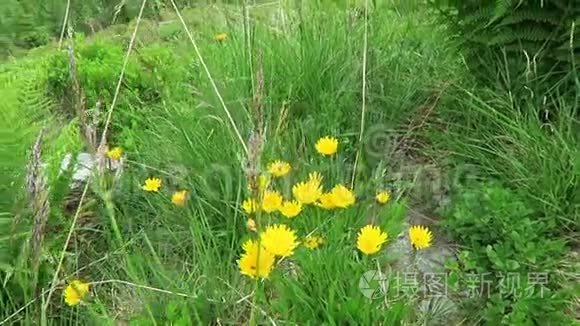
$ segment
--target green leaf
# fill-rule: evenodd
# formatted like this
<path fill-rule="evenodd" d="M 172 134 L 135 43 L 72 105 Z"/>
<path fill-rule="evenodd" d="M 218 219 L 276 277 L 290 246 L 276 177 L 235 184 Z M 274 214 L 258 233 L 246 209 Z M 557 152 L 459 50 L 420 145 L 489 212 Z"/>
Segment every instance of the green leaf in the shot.
<path fill-rule="evenodd" d="M 497 253 L 491 245 L 488 245 L 486 248 L 486 252 L 487 256 L 490 260 L 498 269 L 503 270 L 505 264 L 501 260 Z"/>
<path fill-rule="evenodd" d="M 487 27 L 491 25 L 500 19 L 505 16 L 512 7 L 513 3 L 511 2 L 514 0 L 496 0 L 496 1 L 493 12 L 493 16 L 490 20 L 485 27 Z"/>
<path fill-rule="evenodd" d="M 505 265 L 507 270 L 510 271 L 515 271 L 519 269 L 520 268 L 520 264 L 517 261 L 513 260 L 508 260 Z"/>

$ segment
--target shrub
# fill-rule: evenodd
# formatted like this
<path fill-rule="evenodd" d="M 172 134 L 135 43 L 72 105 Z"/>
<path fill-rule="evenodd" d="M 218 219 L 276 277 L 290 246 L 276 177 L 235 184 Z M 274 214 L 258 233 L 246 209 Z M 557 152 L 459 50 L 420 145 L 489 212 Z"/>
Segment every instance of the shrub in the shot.
<path fill-rule="evenodd" d="M 67 1 L 21 0 L 5 0 L 0 6 L 0 28 L 3 32 L 3 43 L 13 44 L 26 48 L 32 48 L 46 44 L 53 38 L 58 39 L 60 35 L 64 15 L 67 10 Z M 76 31 L 87 33 L 93 33 L 114 24 L 126 23 L 138 16 L 142 0 L 134 0 L 119 1 L 114 0 L 94 0 L 90 1 L 74 1 L 70 3 L 68 24 Z M 151 1 L 144 11 L 144 17 L 159 17 L 161 7 L 158 1 Z M 9 53 L 8 49 L 1 48 L 0 55 Z"/>
<path fill-rule="evenodd" d="M 122 125 L 135 127 L 140 122 L 134 119 L 140 115 L 134 113 L 145 111 L 145 106 L 159 103 L 162 99 L 163 95 L 176 90 L 184 75 L 182 65 L 176 65 L 176 56 L 171 50 L 156 44 L 154 44 L 135 50 L 127 65 L 121 90 L 121 94 L 118 98 L 115 121 L 112 132 L 115 136 L 120 130 Z M 75 42 L 75 61 L 78 81 L 85 97 L 85 108 L 92 113 L 95 108 L 100 106 L 100 112 L 95 112 L 100 119 L 110 106 L 115 93 L 126 50 L 123 46 L 113 41 L 98 38 L 90 41 L 85 40 L 82 35 L 77 35 Z M 55 100 L 60 102 L 61 111 L 72 118 L 75 114 L 75 96 L 69 70 L 70 61 L 68 51 L 59 51 L 52 54 L 48 61 L 46 68 L 48 75 L 48 94 Z"/>
<path fill-rule="evenodd" d="M 551 228 L 541 219 L 537 218 L 538 213 L 533 211 L 521 195 L 494 182 L 463 190 L 454 200 L 445 223 L 452 234 L 460 243 L 468 248 L 461 251 L 459 265 L 454 267 L 463 273 L 464 281 L 474 275 L 484 276 L 491 284 L 488 293 L 481 293 L 483 297 L 473 299 L 472 304 L 481 306 L 480 300 L 487 301 L 482 317 L 491 324 L 529 325 L 547 318 L 551 320 L 562 320 L 563 316 L 561 312 L 565 303 L 564 296 L 553 282 L 557 265 L 565 252 L 565 242 L 560 239 L 555 239 L 550 236 Z"/>

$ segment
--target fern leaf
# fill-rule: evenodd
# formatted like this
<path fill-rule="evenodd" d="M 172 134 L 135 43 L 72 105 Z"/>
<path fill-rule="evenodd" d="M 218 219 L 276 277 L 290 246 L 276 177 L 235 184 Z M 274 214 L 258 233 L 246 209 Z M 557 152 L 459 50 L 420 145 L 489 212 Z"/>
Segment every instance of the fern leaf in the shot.
<path fill-rule="evenodd" d="M 497 26 L 502 26 L 511 25 L 524 22 L 538 22 L 545 23 L 558 26 L 562 23 L 562 17 L 557 13 L 545 10 L 524 9 L 522 10 L 514 11 L 511 15 L 505 16 Z"/>
<path fill-rule="evenodd" d="M 496 0 L 495 5 L 493 11 L 493 16 L 490 20 L 486 26 L 487 27 L 491 25 L 497 21 L 505 16 L 512 8 L 513 4 L 513 0 Z"/>
<path fill-rule="evenodd" d="M 544 42 L 549 41 L 554 39 L 554 36 L 552 32 L 544 28 L 537 26 L 527 26 L 529 27 L 513 28 L 507 28 L 501 29 L 491 41 L 489 45 L 499 45 L 511 43 L 518 40 L 522 40 Z"/>
<path fill-rule="evenodd" d="M 469 25 L 474 25 L 482 23 L 488 20 L 489 20 L 489 18 L 493 13 L 493 8 L 488 6 L 487 6 L 474 11 L 474 12 L 467 15 L 462 18 L 464 24 Z"/>

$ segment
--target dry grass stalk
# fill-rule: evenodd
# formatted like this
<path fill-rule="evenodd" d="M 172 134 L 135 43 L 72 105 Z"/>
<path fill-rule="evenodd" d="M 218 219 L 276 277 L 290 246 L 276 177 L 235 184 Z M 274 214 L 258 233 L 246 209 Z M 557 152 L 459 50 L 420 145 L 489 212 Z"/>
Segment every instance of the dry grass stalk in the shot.
<path fill-rule="evenodd" d="M 99 98 L 96 103 L 94 108 L 89 112 L 87 112 L 87 117 L 90 117 L 90 119 L 87 119 L 86 124 L 83 129 L 86 141 L 89 146 L 90 150 L 93 151 L 98 148 L 98 132 L 99 120 L 101 113 L 102 102 Z"/>
<path fill-rule="evenodd" d="M 255 129 L 257 133 L 262 134 L 264 133 L 264 119 L 263 108 L 262 101 L 263 103 L 264 83 L 264 77 L 262 61 L 262 56 L 259 52 L 256 57 L 257 63 L 257 70 L 255 76 L 256 87 L 253 94 L 251 110 Z"/>
<path fill-rule="evenodd" d="M 31 155 L 27 166 L 26 183 L 26 189 L 30 199 L 36 198 L 36 194 L 41 186 L 38 182 L 42 180 L 41 172 L 42 160 L 41 162 L 42 140 L 44 129 L 42 129 L 39 133 L 35 142 L 33 146 Z M 30 201 L 31 209 L 33 201 Z"/>
<path fill-rule="evenodd" d="M 178 7 L 174 0 L 170 0 L 171 3 L 193 47 L 200 64 L 203 68 L 214 91 L 220 102 L 225 114 L 227 116 L 232 128 L 242 147 L 244 151 L 244 154 L 248 155 L 248 149 L 246 143 L 243 138 L 239 130 L 231 113 L 227 107 L 214 79 L 211 74 L 208 67 L 205 62 L 202 55 L 197 43 L 194 38 Z M 112 103 L 116 102 L 115 97 Z M 105 128 L 105 134 L 107 129 Z"/>
<path fill-rule="evenodd" d="M 262 102 L 263 96 L 264 81 L 262 63 L 259 55 L 257 61 L 258 61 L 256 75 L 256 87 L 252 98 L 251 113 L 254 126 L 248 141 L 248 154 L 244 171 L 250 188 L 255 195 L 257 194 L 259 187 L 260 164 L 265 140 L 264 133 L 264 115 Z"/>
<path fill-rule="evenodd" d="M 252 193 L 256 194 L 258 190 L 259 186 L 260 164 L 263 145 L 264 140 L 259 134 L 252 130 L 248 142 L 248 147 L 249 151 L 248 155 L 244 169 L 244 173 L 247 179 L 248 184 L 250 189 L 251 189 Z"/>
<path fill-rule="evenodd" d="M 50 210 L 49 193 L 48 186 L 44 172 L 42 160 L 42 143 L 44 130 L 41 130 L 33 147 L 27 170 L 27 176 L 26 181 L 29 206 L 33 215 L 33 227 L 29 245 L 30 249 L 30 260 L 35 276 L 40 262 L 41 250 L 44 237 L 46 224 L 48 219 Z"/>
<path fill-rule="evenodd" d="M 73 31 L 69 27 L 68 34 L 69 39 L 68 52 L 69 74 L 72 85 L 72 93 L 74 111 L 80 122 L 81 131 L 89 148 L 89 152 L 94 153 L 97 148 L 96 121 L 95 114 L 91 122 L 89 121 L 86 106 L 86 97 L 78 79 L 77 67 L 76 62 L 73 35 Z"/>
<path fill-rule="evenodd" d="M 361 108 L 360 127 L 358 143 L 358 147 L 355 158 L 354 165 L 352 172 L 351 185 L 351 189 L 355 189 L 355 183 L 358 172 L 358 167 L 359 161 L 363 148 L 363 144 L 365 127 L 366 115 L 367 69 L 368 38 L 368 27 L 369 23 L 368 19 L 368 0 L 365 0 L 364 13 L 364 37 L 363 46 L 362 69 L 362 99 Z"/>
<path fill-rule="evenodd" d="M 109 149 L 107 144 L 106 142 L 99 145 L 94 156 L 95 162 L 93 173 L 94 174 L 100 175 L 104 175 L 106 169 L 108 169 L 109 165 L 109 161 L 107 157 L 107 153 Z"/>

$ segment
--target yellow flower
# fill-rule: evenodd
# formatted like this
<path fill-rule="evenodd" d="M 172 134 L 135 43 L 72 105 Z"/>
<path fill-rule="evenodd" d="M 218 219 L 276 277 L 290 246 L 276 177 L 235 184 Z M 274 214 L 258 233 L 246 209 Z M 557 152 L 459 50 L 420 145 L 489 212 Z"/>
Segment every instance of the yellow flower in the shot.
<path fill-rule="evenodd" d="M 280 207 L 280 211 L 285 217 L 289 218 L 293 218 L 300 214 L 302 210 L 302 206 L 299 202 L 295 201 L 287 201 L 283 203 L 281 209 Z"/>
<path fill-rule="evenodd" d="M 333 197 L 331 193 L 325 193 L 320 196 L 319 201 L 316 205 L 325 209 L 332 209 L 336 207 L 333 201 Z"/>
<path fill-rule="evenodd" d="M 316 184 L 321 185 L 323 177 L 322 176 L 319 172 L 313 172 L 309 174 L 308 179 L 309 182 L 312 182 Z"/>
<path fill-rule="evenodd" d="M 338 140 L 334 137 L 326 136 L 327 137 L 320 138 L 315 145 L 315 147 L 318 152 L 319 153 L 323 155 L 329 156 L 335 154 L 337 151 L 338 144 Z"/>
<path fill-rule="evenodd" d="M 171 198 L 172 203 L 178 206 L 184 206 L 187 198 L 187 191 L 183 190 L 184 191 L 176 191 L 172 196 L 172 200 Z"/>
<path fill-rule="evenodd" d="M 322 190 L 321 186 L 317 183 L 312 181 L 302 182 L 298 183 L 293 186 L 292 191 L 294 196 L 297 201 L 303 204 L 310 204 L 316 202 L 322 194 Z"/>
<path fill-rule="evenodd" d="M 304 246 L 306 246 L 308 248 L 313 250 L 317 248 L 321 245 L 322 245 L 324 241 L 323 241 L 322 237 L 316 236 L 307 236 L 304 241 Z"/>
<path fill-rule="evenodd" d="M 298 245 L 297 238 L 294 231 L 290 229 L 284 224 L 278 224 L 276 225 L 268 226 L 265 231 L 261 235 L 261 242 L 265 249 L 269 252 L 277 256 L 281 256 L 286 257 L 293 255 L 295 249 Z"/>
<path fill-rule="evenodd" d="M 386 233 L 381 231 L 379 227 L 370 225 L 367 225 L 361 229 L 358 235 L 357 242 L 357 248 L 362 252 L 367 255 L 373 254 L 377 252 L 381 249 L 382 244 L 386 242 L 388 237 Z"/>
<path fill-rule="evenodd" d="M 273 176 L 277 177 L 281 177 L 285 175 L 290 172 L 291 168 L 290 164 L 286 162 L 277 160 L 273 162 L 268 165 L 268 172 L 272 174 Z"/>
<path fill-rule="evenodd" d="M 217 42 L 221 42 L 227 39 L 227 34 L 225 33 L 218 33 L 214 35 L 214 40 L 219 41 Z"/>
<path fill-rule="evenodd" d="M 257 228 L 255 220 L 250 218 L 251 219 L 248 219 L 246 223 L 246 227 L 251 231 L 256 232 L 257 230 Z"/>
<path fill-rule="evenodd" d="M 281 194 L 277 191 L 266 191 L 263 197 L 262 208 L 266 213 L 270 213 L 274 212 L 278 210 L 282 207 L 283 198 Z"/>
<path fill-rule="evenodd" d="M 262 193 L 267 190 L 270 184 L 270 179 L 268 175 L 263 174 L 259 176 L 259 181 L 258 179 L 259 185 L 259 189 L 260 193 Z"/>
<path fill-rule="evenodd" d="M 338 184 L 330 192 L 332 199 L 333 204 L 337 207 L 344 208 L 351 206 L 355 203 L 355 196 L 353 192 L 342 184 Z"/>
<path fill-rule="evenodd" d="M 390 200 L 390 196 L 389 192 L 385 191 L 380 191 L 382 192 L 378 192 L 375 197 L 376 201 L 381 204 L 385 204 Z"/>
<path fill-rule="evenodd" d="M 72 280 L 67 286 L 64 291 L 64 302 L 70 306 L 74 306 L 79 304 L 84 297 L 88 294 L 90 289 L 90 285 L 79 280 Z"/>
<path fill-rule="evenodd" d="M 261 277 L 262 278 L 267 278 L 271 272 L 273 268 L 275 260 L 275 256 L 264 249 L 262 245 L 260 248 L 255 241 L 250 239 L 243 244 L 244 253 L 238 261 L 241 274 L 245 275 L 251 278 Z"/>
<path fill-rule="evenodd" d="M 257 202 L 253 199 L 250 198 L 243 201 L 245 202 L 242 203 L 242 207 L 244 211 L 248 214 L 250 214 L 255 213 L 258 209 L 259 206 Z"/>
<path fill-rule="evenodd" d="M 143 190 L 150 192 L 158 192 L 158 191 L 161 186 L 161 179 L 157 178 L 149 178 L 145 180 L 145 184 L 142 187 Z"/>
<path fill-rule="evenodd" d="M 119 147 L 114 147 L 114 148 L 108 151 L 107 152 L 106 154 L 109 159 L 116 161 L 120 160 L 120 157 L 121 159 L 123 153 L 121 148 Z"/>
<path fill-rule="evenodd" d="M 242 248 L 245 254 L 255 249 L 255 245 L 256 247 L 257 245 L 256 241 L 252 240 L 253 239 L 248 239 L 242 244 Z"/>
<path fill-rule="evenodd" d="M 270 179 L 268 176 L 268 175 L 263 174 L 258 177 L 258 189 L 260 194 L 261 194 L 268 188 L 270 183 Z M 253 191 L 251 185 L 248 185 L 248 189 L 250 192 Z"/>
<path fill-rule="evenodd" d="M 415 249 L 419 250 L 421 249 L 425 249 L 431 246 L 432 238 L 432 234 L 430 230 L 426 227 L 421 225 L 412 226 L 409 230 L 409 236 L 411 243 Z"/>

